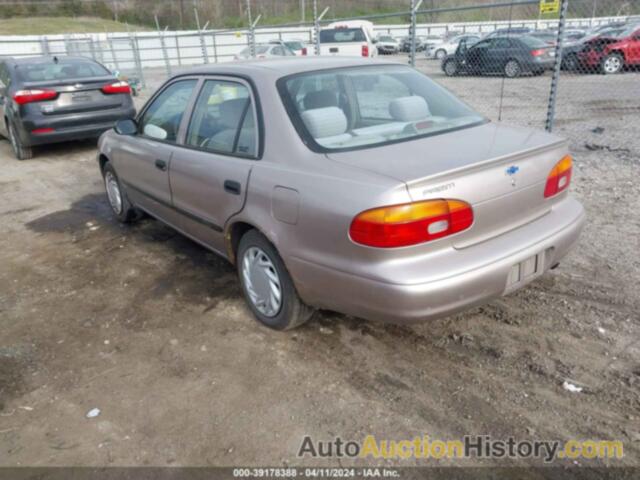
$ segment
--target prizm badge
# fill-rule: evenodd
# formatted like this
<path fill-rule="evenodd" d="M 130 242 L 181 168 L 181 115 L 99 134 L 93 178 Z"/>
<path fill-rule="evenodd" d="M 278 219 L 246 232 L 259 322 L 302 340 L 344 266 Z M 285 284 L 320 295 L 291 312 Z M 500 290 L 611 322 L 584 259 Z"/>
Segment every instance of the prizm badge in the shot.
<path fill-rule="evenodd" d="M 516 179 L 515 175 L 519 172 L 520 168 L 518 166 L 512 165 L 505 170 L 506 175 L 510 176 L 511 178 L 511 183 L 514 188 L 516 185 Z"/>
<path fill-rule="evenodd" d="M 455 182 L 452 182 L 423 190 L 422 193 L 423 195 L 427 195 L 444 191 L 449 190 L 455 187 Z"/>

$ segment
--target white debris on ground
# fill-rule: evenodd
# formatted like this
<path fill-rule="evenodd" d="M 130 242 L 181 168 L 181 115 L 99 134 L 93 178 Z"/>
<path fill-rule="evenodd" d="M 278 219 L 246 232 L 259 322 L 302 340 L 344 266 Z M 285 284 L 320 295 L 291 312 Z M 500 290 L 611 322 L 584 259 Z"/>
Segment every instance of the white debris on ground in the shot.
<path fill-rule="evenodd" d="M 94 408 L 90 410 L 89 410 L 86 415 L 86 418 L 94 418 L 100 415 L 101 412 L 99 408 Z"/>
<path fill-rule="evenodd" d="M 566 381 L 564 381 L 562 385 L 563 388 L 568 391 L 574 393 L 579 393 L 583 391 L 583 387 L 580 387 Z"/>

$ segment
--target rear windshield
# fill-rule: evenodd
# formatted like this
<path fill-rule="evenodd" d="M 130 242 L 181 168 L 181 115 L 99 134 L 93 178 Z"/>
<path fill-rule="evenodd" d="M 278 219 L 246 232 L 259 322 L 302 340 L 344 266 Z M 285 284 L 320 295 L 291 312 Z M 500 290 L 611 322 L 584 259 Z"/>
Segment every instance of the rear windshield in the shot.
<path fill-rule="evenodd" d="M 53 61 L 49 63 L 42 62 L 32 63 L 18 64 L 16 70 L 20 79 L 26 82 L 33 82 L 77 79 L 93 77 L 102 77 L 107 75 L 111 75 L 109 71 L 100 65 L 96 63 L 85 61 L 62 61 L 57 63 Z"/>
<path fill-rule="evenodd" d="M 533 48 L 544 48 L 548 47 L 548 43 L 547 45 L 543 40 L 530 36 L 523 36 L 519 38 L 526 46 Z"/>
<path fill-rule="evenodd" d="M 438 134 L 483 123 L 485 119 L 426 76 L 408 67 L 399 65 L 344 68 L 311 72 L 289 76 L 278 81 L 278 89 L 293 123 L 307 145 L 314 151 L 342 151 L 410 140 L 419 137 Z"/>
<path fill-rule="evenodd" d="M 286 44 L 285 45 L 291 49 L 296 50 L 302 50 L 304 47 L 302 43 L 297 41 L 288 41 L 284 43 Z"/>
<path fill-rule="evenodd" d="M 320 43 L 335 43 L 358 42 L 366 42 L 365 34 L 361 28 L 339 28 L 337 29 L 329 29 L 321 30 L 320 35 Z"/>

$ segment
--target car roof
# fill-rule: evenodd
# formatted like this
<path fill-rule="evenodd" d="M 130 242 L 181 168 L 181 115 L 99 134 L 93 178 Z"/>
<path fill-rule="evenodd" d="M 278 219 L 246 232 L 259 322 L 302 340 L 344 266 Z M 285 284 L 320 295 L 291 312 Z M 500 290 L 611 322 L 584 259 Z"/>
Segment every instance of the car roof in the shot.
<path fill-rule="evenodd" d="M 19 58 L 11 57 L 11 62 L 18 65 L 25 64 L 31 64 L 50 63 L 55 62 L 56 58 L 59 63 L 65 63 L 75 61 L 85 61 L 94 62 L 96 61 L 88 57 L 78 56 L 71 56 L 61 55 L 59 56 L 45 56 L 23 57 Z"/>
<path fill-rule="evenodd" d="M 182 72 L 174 76 L 197 75 L 233 74 L 240 75 L 259 76 L 267 72 L 281 76 L 327 69 L 363 66 L 378 65 L 405 65 L 398 62 L 368 59 L 359 57 L 309 56 L 311 57 L 286 57 L 280 58 L 239 61 L 198 67 Z"/>

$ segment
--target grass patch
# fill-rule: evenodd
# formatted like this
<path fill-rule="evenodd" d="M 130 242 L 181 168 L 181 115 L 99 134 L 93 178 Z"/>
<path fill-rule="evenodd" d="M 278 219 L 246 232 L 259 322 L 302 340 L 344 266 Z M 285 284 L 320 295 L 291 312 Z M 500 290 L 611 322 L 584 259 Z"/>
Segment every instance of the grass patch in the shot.
<path fill-rule="evenodd" d="M 0 35 L 40 35 L 74 33 L 87 33 L 120 32 L 127 31 L 127 24 L 116 22 L 111 20 L 92 17 L 15 17 L 0 20 Z M 131 31 L 149 30 L 149 28 L 136 25 L 130 25 Z"/>

